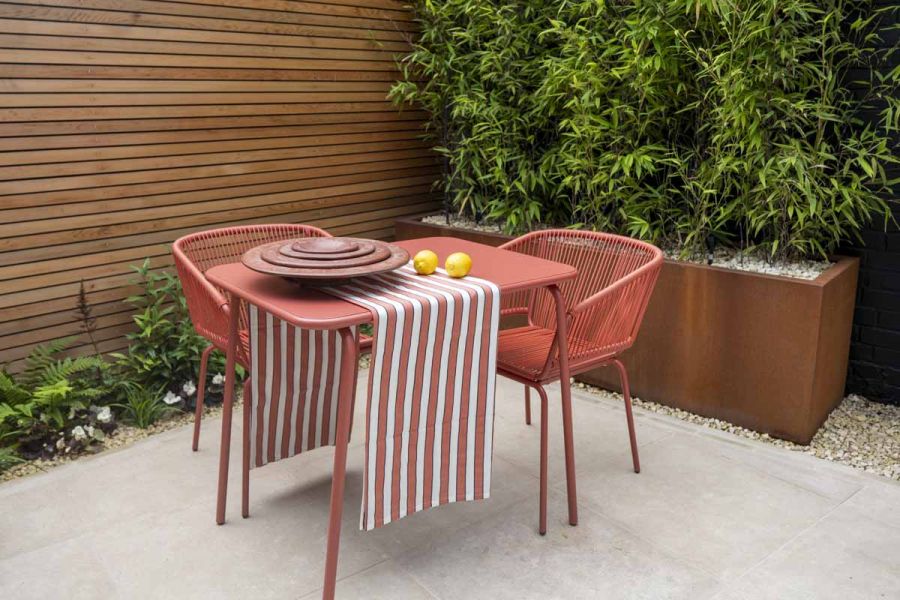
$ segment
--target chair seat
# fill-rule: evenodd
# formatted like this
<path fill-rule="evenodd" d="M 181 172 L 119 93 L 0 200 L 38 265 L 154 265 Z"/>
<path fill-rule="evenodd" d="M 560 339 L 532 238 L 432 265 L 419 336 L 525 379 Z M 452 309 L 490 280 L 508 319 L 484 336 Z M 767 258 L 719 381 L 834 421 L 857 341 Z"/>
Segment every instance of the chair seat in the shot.
<path fill-rule="evenodd" d="M 548 372 L 541 376 L 542 371 L 555 336 L 555 330 L 532 325 L 521 327 L 499 330 L 498 341 L 497 368 L 502 373 L 508 373 L 530 381 L 545 382 L 558 378 L 558 363 L 554 360 Z M 569 356 L 590 357 L 588 361 L 581 360 L 569 367 L 574 375 L 577 366 L 586 362 L 598 362 L 611 353 L 588 341 L 569 338 Z"/>

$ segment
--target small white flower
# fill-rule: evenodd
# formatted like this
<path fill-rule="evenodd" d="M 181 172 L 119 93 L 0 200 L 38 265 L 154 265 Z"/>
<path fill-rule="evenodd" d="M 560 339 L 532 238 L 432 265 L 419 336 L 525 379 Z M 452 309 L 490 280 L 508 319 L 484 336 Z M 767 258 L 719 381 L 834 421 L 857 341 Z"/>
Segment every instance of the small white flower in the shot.
<path fill-rule="evenodd" d="M 93 437 L 94 435 L 94 427 L 90 425 L 86 425 L 84 428 L 86 433 L 88 437 Z"/>
<path fill-rule="evenodd" d="M 84 428 L 80 425 L 73 428 L 72 432 L 72 436 L 75 440 L 79 441 L 83 440 L 87 438 L 87 434 Z"/>
<path fill-rule="evenodd" d="M 177 395 L 170 391 L 164 396 L 163 401 L 168 405 L 173 405 L 178 403 L 182 401 L 181 396 Z"/>
<path fill-rule="evenodd" d="M 194 382 L 189 380 L 189 381 L 185 382 L 182 388 L 182 390 L 187 396 L 191 396 L 195 393 L 196 389 Z"/>
<path fill-rule="evenodd" d="M 59 438 L 56 443 L 56 446 L 57 450 L 62 450 L 66 447 L 66 443 L 64 438 Z"/>
<path fill-rule="evenodd" d="M 215 385 L 220 385 L 224 384 L 225 380 L 225 379 L 224 375 L 220 373 L 216 373 L 213 377 L 211 382 Z"/>
<path fill-rule="evenodd" d="M 103 406 L 97 413 L 97 421 L 104 424 L 112 422 L 112 414 L 111 410 L 109 406 Z"/>

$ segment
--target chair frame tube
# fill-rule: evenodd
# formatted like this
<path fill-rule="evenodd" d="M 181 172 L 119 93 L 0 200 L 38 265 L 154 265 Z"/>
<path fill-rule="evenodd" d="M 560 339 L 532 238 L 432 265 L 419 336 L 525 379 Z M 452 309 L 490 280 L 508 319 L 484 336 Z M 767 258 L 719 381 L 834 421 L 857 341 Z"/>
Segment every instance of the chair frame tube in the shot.
<path fill-rule="evenodd" d="M 541 398 L 541 432 L 539 533 L 546 534 L 547 518 L 547 398 L 543 384 L 559 379 L 561 384 L 561 408 L 563 422 L 569 521 L 572 526 L 577 524 L 576 482 L 570 376 L 593 368 L 613 364 L 621 378 L 634 472 L 641 472 L 627 370 L 617 355 L 632 345 L 639 329 L 663 261 L 662 251 L 652 245 L 621 236 L 592 232 L 574 232 L 567 230 L 543 230 L 527 234 L 500 246 L 504 249 L 524 252 L 551 259 L 557 258 L 543 255 L 555 240 L 563 241 L 569 238 L 582 238 L 588 245 L 592 240 L 598 243 L 597 253 L 602 254 L 605 244 L 612 250 L 610 255 L 627 256 L 621 270 L 629 272 L 615 276 L 620 267 L 615 258 L 601 260 L 611 274 L 602 288 L 577 301 L 568 310 L 561 289 L 555 285 L 547 288 L 554 300 L 555 332 L 540 370 L 531 378 L 498 365 L 499 374 L 525 385 L 525 415 L 527 424 L 531 423 L 530 388 L 536 388 Z M 602 311 L 611 307 L 616 309 L 614 323 L 608 320 L 601 322 L 610 330 L 606 339 L 601 332 L 596 336 L 605 343 L 594 350 L 582 351 L 574 360 L 570 355 L 570 336 L 579 335 L 577 319 L 582 315 L 590 318 L 590 311 Z M 527 314 L 529 326 L 534 326 L 534 303 L 536 291 L 530 291 L 526 301 L 521 297 L 524 305 L 506 306 L 500 311 L 504 315 Z M 595 276 L 586 283 L 577 285 L 589 286 L 604 281 L 604 276 Z M 556 250 L 565 254 L 577 256 L 578 250 Z"/>

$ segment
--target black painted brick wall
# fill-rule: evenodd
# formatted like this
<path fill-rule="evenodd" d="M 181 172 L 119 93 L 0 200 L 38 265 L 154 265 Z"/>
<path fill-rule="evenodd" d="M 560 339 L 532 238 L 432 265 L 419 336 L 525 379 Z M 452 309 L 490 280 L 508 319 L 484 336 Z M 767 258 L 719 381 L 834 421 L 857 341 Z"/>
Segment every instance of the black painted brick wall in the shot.
<path fill-rule="evenodd" d="M 861 265 L 851 346 L 847 388 L 849 392 L 859 393 L 872 399 L 900 404 L 900 232 L 895 225 L 887 230 L 871 229 L 864 232 L 865 247 L 850 250 L 861 257 Z M 900 219 L 900 211 L 895 207 L 895 218 Z"/>
<path fill-rule="evenodd" d="M 886 231 L 882 220 L 863 231 L 863 245 L 855 244 L 846 248 L 845 253 L 860 255 L 861 265 L 851 345 L 847 392 L 858 393 L 874 400 L 900 404 L 900 231 L 896 224 L 890 224 Z M 887 48 L 900 42 L 898 31 L 885 23 L 882 29 L 882 44 Z M 895 193 L 885 199 L 892 204 L 894 218 L 900 223 L 900 186 L 896 186 Z M 900 168 L 893 168 L 888 175 L 895 180 L 900 179 Z M 900 153 L 900 142 L 895 147 Z M 869 121 L 876 116 L 869 114 Z M 897 55 L 892 63 L 897 64 Z"/>

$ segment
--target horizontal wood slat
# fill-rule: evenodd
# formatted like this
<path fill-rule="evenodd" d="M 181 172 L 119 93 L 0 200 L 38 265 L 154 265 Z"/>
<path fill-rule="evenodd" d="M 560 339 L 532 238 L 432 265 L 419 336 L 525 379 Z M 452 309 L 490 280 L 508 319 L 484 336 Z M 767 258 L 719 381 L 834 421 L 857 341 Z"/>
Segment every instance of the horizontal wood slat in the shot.
<path fill-rule="evenodd" d="M 215 56 L 197 55 L 153 54 L 151 59 L 145 54 L 138 53 L 2 49 L 0 53 L 0 62 L 7 63 L 98 65 L 115 66 L 142 66 L 152 62 L 155 66 L 202 68 L 217 68 L 223 64 L 222 58 Z M 359 71 L 392 71 L 395 66 L 393 62 L 385 59 L 368 61 L 354 60 L 302 58 L 273 58 L 239 57 L 231 56 L 228 60 L 229 67 L 237 69 L 278 69 L 334 71 L 348 70 Z"/>
<path fill-rule="evenodd" d="M 201 176 L 180 179 L 176 176 L 185 172 L 175 169 L 158 171 L 154 173 L 159 179 L 148 183 L 126 181 L 121 185 L 107 185 L 98 188 L 78 187 L 42 193 L 42 206 L 123 198 L 146 197 L 150 203 L 158 199 L 148 194 L 165 195 L 180 192 L 221 188 L 234 188 L 247 185 L 303 179 L 340 172 L 350 164 L 358 165 L 357 172 L 390 169 L 390 165 L 382 164 L 389 161 L 426 160 L 425 164 L 433 164 L 433 158 L 415 149 L 399 150 L 358 154 L 353 153 L 286 161 L 275 161 L 259 169 L 251 169 L 246 165 L 231 173 L 222 173 L 212 168 L 206 168 L 198 173 L 190 173 Z M 11 209 L 19 207 L 31 208 L 27 201 L 31 193 L 4 196 L 5 206 Z M 32 211 L 21 216 L 22 221 L 40 218 L 42 214 Z M 70 206 L 65 208 L 68 215 L 79 210 Z"/>
<path fill-rule="evenodd" d="M 31 136 L 43 136 L 90 133 L 137 132 L 157 131 L 161 132 L 208 129 L 219 130 L 247 127 L 282 127 L 300 125 L 329 124 L 392 121 L 407 121 L 421 118 L 421 114 L 417 112 L 398 113 L 392 112 L 352 113 L 317 113 L 293 115 L 255 115 L 245 116 L 162 120 L 156 119 L 134 120 L 105 120 L 86 122 L 72 121 L 36 123 L 26 122 L 0 123 L 0 137 Z"/>
<path fill-rule="evenodd" d="M 46 21 L 77 22 L 142 27 L 156 27 L 223 32 L 236 32 L 291 36 L 304 36 L 344 39 L 405 41 L 409 39 L 411 27 L 392 20 L 373 20 L 352 23 L 336 19 L 320 19 L 320 24 L 306 24 L 309 18 L 304 15 L 282 16 L 276 20 L 256 20 L 249 18 L 220 18 L 216 16 L 224 7 L 196 7 L 195 15 L 183 10 L 181 15 L 171 7 L 177 3 L 125 1 L 120 10 L 110 10 L 100 2 L 90 3 L 85 0 L 84 4 L 94 4 L 89 8 L 73 7 L 51 0 L 38 0 L 46 5 L 29 6 L 22 2 L 0 3 L 0 18 L 13 18 Z M 156 11 L 140 11 L 135 9 L 139 5 L 153 4 Z M 202 9 L 206 15 L 199 14 Z"/>
<path fill-rule="evenodd" d="M 51 50 L 62 47 L 69 51 L 171 54 L 205 56 L 258 57 L 265 58 L 299 58 L 325 60 L 334 60 L 338 59 L 364 61 L 392 62 L 394 53 L 390 51 L 367 49 L 308 48 L 289 46 L 268 46 L 225 44 L 202 42 L 139 40 L 132 39 L 122 40 L 89 37 L 0 34 L 0 47 L 14 49 Z"/>
<path fill-rule="evenodd" d="M 240 32 L 165 28 L 85 22 L 67 22 L 15 20 L 15 28 L 20 34 L 55 36 L 68 36 L 92 38 L 108 38 L 120 40 L 164 40 L 182 42 L 239 44 L 273 47 L 327 48 L 336 49 L 364 49 L 389 52 L 403 52 L 407 47 L 406 41 L 396 42 L 387 40 L 357 39 L 318 37 L 294 35 L 273 35 L 262 33 L 244 33 Z M 10 6 L 0 6 L 0 16 L 17 16 Z M 6 30 L 10 25 L 11 19 L 1 18 L 0 25 Z"/>
<path fill-rule="evenodd" d="M 327 198 L 345 198 L 357 193 L 402 189 L 408 186 L 430 185 L 434 177 L 430 172 L 423 175 L 405 176 L 394 180 L 374 181 L 249 197 L 230 198 L 196 204 L 177 204 L 163 207 L 113 212 L 101 214 L 33 221 L 10 226 L 0 225 L 0 235 L 11 233 L 18 235 L 8 242 L 8 247 L 35 247 L 36 237 L 48 232 L 60 232 L 58 240 L 64 242 L 76 232 L 79 239 L 104 237 L 115 232 L 130 233 L 143 230 L 148 226 L 141 223 L 151 222 L 153 226 L 172 219 L 193 218 L 201 219 L 213 215 L 240 210 L 261 209 L 277 209 L 300 202 L 320 202 Z M 93 233 L 99 227 L 103 228 L 100 235 Z"/>
<path fill-rule="evenodd" d="M 343 16 L 332 8 L 329 14 L 323 14 L 314 3 L 299 3 L 281 2 L 276 9 L 270 1 L 263 11 L 256 7 L 266 6 L 256 2 L 209 2 L 206 7 L 200 2 L 188 2 L 149 0 L 15 0 L 17 4 L 38 6 L 43 7 L 49 5 L 79 9 L 121 11 L 129 13 L 172 15 L 207 18 L 211 10 L 221 19 L 268 23 L 297 23 L 319 25 L 326 27 L 345 27 L 353 29 L 413 30 L 410 18 L 398 18 L 382 14 Z M 330 11 L 326 5 L 325 12 Z"/>
<path fill-rule="evenodd" d="M 34 345 L 65 336 L 77 336 L 71 351 L 76 354 L 94 351 L 75 314 L 77 293 L 83 284 L 97 321 L 95 340 L 103 352 L 125 348 L 124 334 L 132 330 L 132 311 L 123 298 L 136 291 L 131 267 L 148 259 L 153 270 L 171 268 L 170 245 L 175 238 L 195 230 L 249 223 L 302 222 L 321 226 L 335 234 L 390 238 L 395 218 L 434 209 L 439 163 L 422 136 L 423 112 L 397 109 L 385 97 L 397 75 L 397 57 L 407 50 L 415 25 L 408 10 L 395 0 L 0 0 L 0 273 L 0 364 L 17 371 Z"/>
<path fill-rule="evenodd" d="M 378 112 L 386 110 L 388 106 L 381 102 L 336 102 L 324 103 L 312 102 L 283 104 L 208 105 L 140 106 L 115 107 L 29 108 L 12 108 L 4 110 L 5 116 L 8 120 L 37 121 L 48 121 L 167 118 L 210 117 L 225 116 L 230 117 L 265 114 L 309 114 L 325 112 L 341 113 Z"/>
<path fill-rule="evenodd" d="M 388 132 L 379 134 L 336 135 L 327 140 L 336 145 L 319 145 L 317 137 L 283 138 L 238 142 L 175 144 L 169 145 L 170 154 L 163 154 L 164 149 L 156 148 L 143 152 L 151 156 L 140 156 L 141 152 L 133 150 L 129 147 L 104 151 L 85 151 L 84 159 L 77 162 L 56 162 L 54 153 L 48 152 L 49 164 L 36 164 L 30 162 L 16 166 L 0 166 L 0 179 L 10 182 L 20 179 L 32 179 L 45 177 L 129 172 L 173 168 L 187 160 L 197 165 L 224 164 L 255 162 L 349 153 L 356 148 L 370 148 L 374 145 L 391 143 L 400 148 L 423 147 L 423 143 L 409 132 Z M 0 187 L 2 191 L 16 189 L 16 183 L 9 183 Z M 116 154 L 132 154 L 137 155 L 120 159 Z"/>

